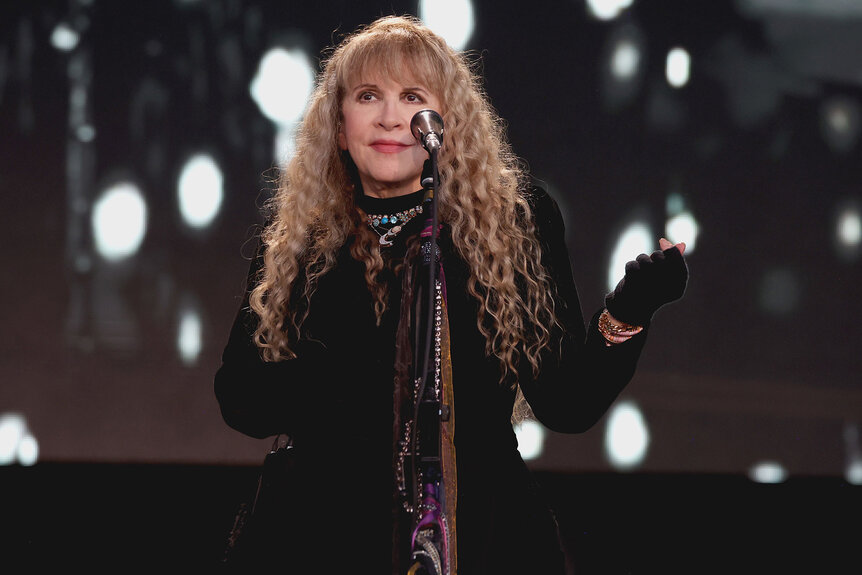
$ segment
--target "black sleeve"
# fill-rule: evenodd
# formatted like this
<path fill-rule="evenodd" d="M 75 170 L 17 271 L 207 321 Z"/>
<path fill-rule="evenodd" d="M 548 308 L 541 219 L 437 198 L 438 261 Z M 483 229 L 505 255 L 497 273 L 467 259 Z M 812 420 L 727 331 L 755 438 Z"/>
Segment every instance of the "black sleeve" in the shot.
<path fill-rule="evenodd" d="M 535 188 L 530 196 L 538 235 L 543 250 L 542 261 L 552 278 L 557 317 L 563 329 L 553 332 L 551 348 L 544 351 L 541 357 L 541 370 L 538 377 L 534 377 L 530 366 L 524 361 L 519 374 L 519 381 L 522 391 L 534 414 L 542 424 L 555 431 L 573 433 L 586 431 L 600 419 L 632 377 L 646 338 L 647 329 L 623 343 L 608 347 L 597 328 L 601 308 L 593 315 L 589 325 L 585 326 L 566 244 L 563 218 L 555 201 L 543 190 Z"/>
<path fill-rule="evenodd" d="M 320 377 L 321 366 L 325 365 L 326 351 L 322 344 L 310 341 L 300 341 L 294 347 L 297 358 L 275 362 L 264 362 L 253 338 L 259 319 L 249 306 L 249 294 L 256 284 L 258 273 L 263 261 L 263 248 L 259 247 L 250 267 L 245 295 L 232 327 L 222 358 L 222 363 L 214 378 L 214 388 L 224 420 L 231 427 L 252 437 L 262 438 L 282 433 L 292 434 L 296 426 L 302 425 L 303 409 L 311 399 L 308 395 L 314 386 L 309 384 Z"/>

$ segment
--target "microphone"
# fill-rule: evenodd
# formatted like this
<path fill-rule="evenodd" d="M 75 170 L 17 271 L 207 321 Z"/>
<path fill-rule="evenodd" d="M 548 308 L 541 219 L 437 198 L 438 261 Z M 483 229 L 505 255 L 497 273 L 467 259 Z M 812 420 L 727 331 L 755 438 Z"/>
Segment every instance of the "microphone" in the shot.
<path fill-rule="evenodd" d="M 413 117 L 410 124 L 412 134 L 429 153 L 436 152 L 442 146 L 443 132 L 443 121 L 440 115 L 436 112 L 429 109 L 418 111 Z"/>

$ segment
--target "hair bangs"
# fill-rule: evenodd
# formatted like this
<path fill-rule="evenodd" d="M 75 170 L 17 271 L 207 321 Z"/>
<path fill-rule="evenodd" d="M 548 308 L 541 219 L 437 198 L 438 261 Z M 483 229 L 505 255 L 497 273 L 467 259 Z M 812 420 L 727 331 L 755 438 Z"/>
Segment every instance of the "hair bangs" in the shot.
<path fill-rule="evenodd" d="M 407 85 L 422 85 L 440 97 L 438 86 L 444 86 L 446 55 L 440 53 L 441 48 L 413 31 L 390 28 L 359 35 L 342 56 L 339 67 L 338 80 L 339 91 L 342 95 L 361 82 L 380 77 L 393 79 Z"/>

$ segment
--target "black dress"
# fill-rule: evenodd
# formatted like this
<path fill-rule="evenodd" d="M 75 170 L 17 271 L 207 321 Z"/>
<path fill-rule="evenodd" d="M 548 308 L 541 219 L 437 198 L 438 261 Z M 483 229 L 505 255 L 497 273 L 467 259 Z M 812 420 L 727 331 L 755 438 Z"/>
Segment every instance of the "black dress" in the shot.
<path fill-rule="evenodd" d="M 264 363 L 251 339 L 258 319 L 249 309 L 247 294 L 235 321 L 215 381 L 215 390 L 226 424 L 258 439 L 285 432 L 293 437 L 301 467 L 292 480 L 290 501 L 258 557 L 265 566 L 283 565 L 287 573 L 392 573 L 392 506 L 394 483 L 392 464 L 393 385 L 396 331 L 402 284 L 389 267 L 378 279 L 389 283 L 389 305 L 378 327 L 362 264 L 352 258 L 346 245 L 340 252 L 336 267 L 319 280 L 293 361 Z M 446 285 L 456 414 L 458 574 L 463 575 L 519 573 L 563 574 L 564 562 L 554 520 L 519 453 L 510 420 L 516 392 L 499 384 L 499 361 L 485 356 L 485 340 L 477 328 L 477 301 L 467 292 L 468 268 L 458 256 L 445 224 L 440 239 Z M 540 188 L 528 193 L 543 251 L 543 262 L 556 284 L 556 310 L 565 330 L 543 356 L 541 375 L 535 379 L 528 365 L 519 371 L 520 386 L 536 418 L 551 430 L 569 433 L 584 432 L 599 420 L 632 377 L 646 336 L 646 331 L 617 346 L 606 347 L 597 327 L 598 311 L 585 327 L 564 238 L 564 224 L 556 203 Z M 420 203 L 421 192 L 392 199 L 360 198 L 359 203 L 370 213 L 396 213 Z M 388 250 L 387 258 L 403 256 L 406 238 L 418 232 L 419 217 L 410 222 Z M 251 265 L 250 282 L 262 261 L 259 253 Z"/>

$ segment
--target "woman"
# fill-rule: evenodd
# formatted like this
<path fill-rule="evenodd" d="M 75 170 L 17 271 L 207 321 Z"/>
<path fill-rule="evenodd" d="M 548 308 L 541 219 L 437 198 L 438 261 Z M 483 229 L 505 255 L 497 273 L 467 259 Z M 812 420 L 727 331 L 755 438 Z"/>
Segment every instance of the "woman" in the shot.
<path fill-rule="evenodd" d="M 518 452 L 511 421 L 525 398 L 534 416 L 551 430 L 585 432 L 601 417 L 633 375 L 651 317 L 659 307 L 682 296 L 688 276 L 681 245 L 661 240 L 662 251 L 639 256 L 586 329 L 572 275 L 561 216 L 555 203 L 542 189 L 532 188 L 505 141 L 501 127 L 466 60 L 413 18 L 386 17 L 348 37 L 329 56 L 298 134 L 296 152 L 282 174 L 250 273 L 248 290 L 224 352 L 214 387 L 227 424 L 258 439 L 283 433 L 293 437 L 297 462 L 286 502 L 253 554 L 260 562 L 302 566 L 306 560 L 316 572 L 406 573 L 415 562 L 413 489 L 409 453 L 415 389 L 412 377 L 411 331 L 416 325 L 417 264 L 429 204 L 421 182 L 428 155 L 410 133 L 410 120 L 419 110 L 434 109 L 442 115 L 446 134 L 439 155 L 439 247 L 448 349 L 442 355 L 454 394 L 454 440 L 450 506 L 450 567 L 463 575 L 482 573 L 562 573 L 564 562 L 554 522 Z"/>

